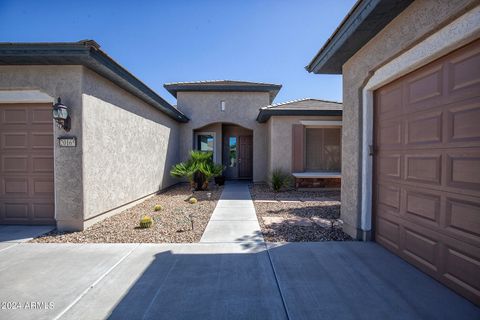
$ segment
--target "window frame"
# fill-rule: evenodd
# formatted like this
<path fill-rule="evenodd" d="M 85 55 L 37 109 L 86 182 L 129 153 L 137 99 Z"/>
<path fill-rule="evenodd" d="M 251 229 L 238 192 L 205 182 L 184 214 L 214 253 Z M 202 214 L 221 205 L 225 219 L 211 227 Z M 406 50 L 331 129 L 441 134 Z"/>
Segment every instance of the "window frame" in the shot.
<path fill-rule="evenodd" d="M 341 121 L 308 121 L 311 123 L 308 125 L 303 124 L 303 134 L 304 138 L 303 145 L 304 143 L 303 150 L 304 155 L 303 162 L 304 172 L 341 172 L 342 160 L 342 129 Z M 338 171 L 336 170 L 316 170 L 307 168 L 307 150 L 308 152 L 307 143 L 307 129 L 340 129 L 340 141 L 339 145 L 340 149 L 340 164 L 339 162 L 340 167 Z M 322 149 L 323 147 L 323 139 L 322 142 Z"/>
<path fill-rule="evenodd" d="M 209 135 L 213 137 L 213 159 L 215 163 L 216 161 L 216 156 L 217 148 L 216 144 L 217 144 L 216 132 L 195 132 L 194 137 L 194 146 L 195 150 L 200 151 L 199 149 L 198 142 L 198 136 L 207 135 Z"/>

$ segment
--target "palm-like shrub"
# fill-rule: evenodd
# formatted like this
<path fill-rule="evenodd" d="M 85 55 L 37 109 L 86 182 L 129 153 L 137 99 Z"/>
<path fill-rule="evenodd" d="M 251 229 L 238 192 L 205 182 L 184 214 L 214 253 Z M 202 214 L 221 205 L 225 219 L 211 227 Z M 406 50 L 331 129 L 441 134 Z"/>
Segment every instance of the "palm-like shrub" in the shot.
<path fill-rule="evenodd" d="M 290 186 L 292 180 L 290 174 L 279 168 L 277 168 L 272 171 L 270 179 L 270 183 L 272 188 L 274 192 L 278 192 L 282 189 L 286 187 Z"/>
<path fill-rule="evenodd" d="M 198 190 L 207 190 L 209 181 L 213 177 L 221 175 L 224 169 L 222 165 L 213 163 L 213 152 L 190 151 L 190 158 L 185 162 L 180 163 L 173 166 L 170 172 L 171 175 L 175 177 L 183 177 L 188 179 L 193 189 Z"/>

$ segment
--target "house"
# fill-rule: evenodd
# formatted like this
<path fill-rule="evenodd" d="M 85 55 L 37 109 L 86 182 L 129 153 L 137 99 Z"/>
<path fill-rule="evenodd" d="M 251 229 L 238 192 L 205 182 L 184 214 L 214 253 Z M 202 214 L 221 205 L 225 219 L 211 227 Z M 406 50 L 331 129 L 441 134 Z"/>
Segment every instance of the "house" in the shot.
<path fill-rule="evenodd" d="M 388 1 L 359 0 L 337 29 L 305 69 L 316 74 L 343 74 L 343 91 L 342 180 L 341 214 L 346 232 L 359 239 L 372 239 L 474 302 L 480 304 L 480 37 L 480 7 L 477 1 Z"/>
<path fill-rule="evenodd" d="M 247 179 L 256 182 L 266 182 L 270 171 L 278 167 L 295 174 L 310 175 L 302 178 L 300 186 L 308 186 L 307 181 L 312 180 L 311 186 L 339 186 L 340 168 L 340 144 L 342 108 L 340 103 L 309 99 L 279 104 L 272 104 L 282 85 L 264 83 L 226 80 L 172 83 L 165 84 L 165 88 L 177 99 L 177 105 L 173 106 L 108 56 L 95 41 L 86 40 L 72 43 L 0 43 L 0 153 L 1 159 L 0 182 L 0 224 L 56 224 L 59 230 L 81 230 L 105 218 L 121 211 L 178 182 L 168 174 L 173 164 L 186 160 L 191 149 L 213 152 L 215 162 L 225 165 L 225 176 L 230 179 Z M 58 126 L 53 124 L 52 106 L 57 117 Z M 68 112 L 68 119 L 60 118 L 65 108 Z M 324 147 L 327 151 L 317 152 Z"/>

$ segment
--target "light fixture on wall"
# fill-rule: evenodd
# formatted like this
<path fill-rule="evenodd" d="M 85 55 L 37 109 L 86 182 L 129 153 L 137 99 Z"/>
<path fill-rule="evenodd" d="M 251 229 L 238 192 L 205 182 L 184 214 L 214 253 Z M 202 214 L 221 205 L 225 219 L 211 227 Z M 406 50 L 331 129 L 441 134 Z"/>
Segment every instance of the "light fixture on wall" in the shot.
<path fill-rule="evenodd" d="M 62 104 L 61 102 L 61 98 L 59 96 L 57 103 L 53 105 L 53 117 L 56 122 L 57 122 L 58 126 L 62 128 L 66 131 L 70 131 L 70 127 L 71 123 L 70 117 L 68 113 L 68 107 Z"/>

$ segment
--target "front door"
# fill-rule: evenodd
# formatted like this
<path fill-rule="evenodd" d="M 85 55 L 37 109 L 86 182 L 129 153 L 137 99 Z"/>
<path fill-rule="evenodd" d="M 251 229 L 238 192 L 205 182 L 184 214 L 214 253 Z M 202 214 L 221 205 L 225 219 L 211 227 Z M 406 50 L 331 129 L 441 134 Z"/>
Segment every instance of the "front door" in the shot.
<path fill-rule="evenodd" d="M 238 160 L 239 170 L 238 172 L 239 178 L 250 179 L 252 178 L 253 166 L 252 161 L 253 163 L 253 150 L 252 152 L 253 146 L 253 138 L 250 134 L 250 136 L 239 136 L 239 141 L 238 145 L 239 149 Z"/>

